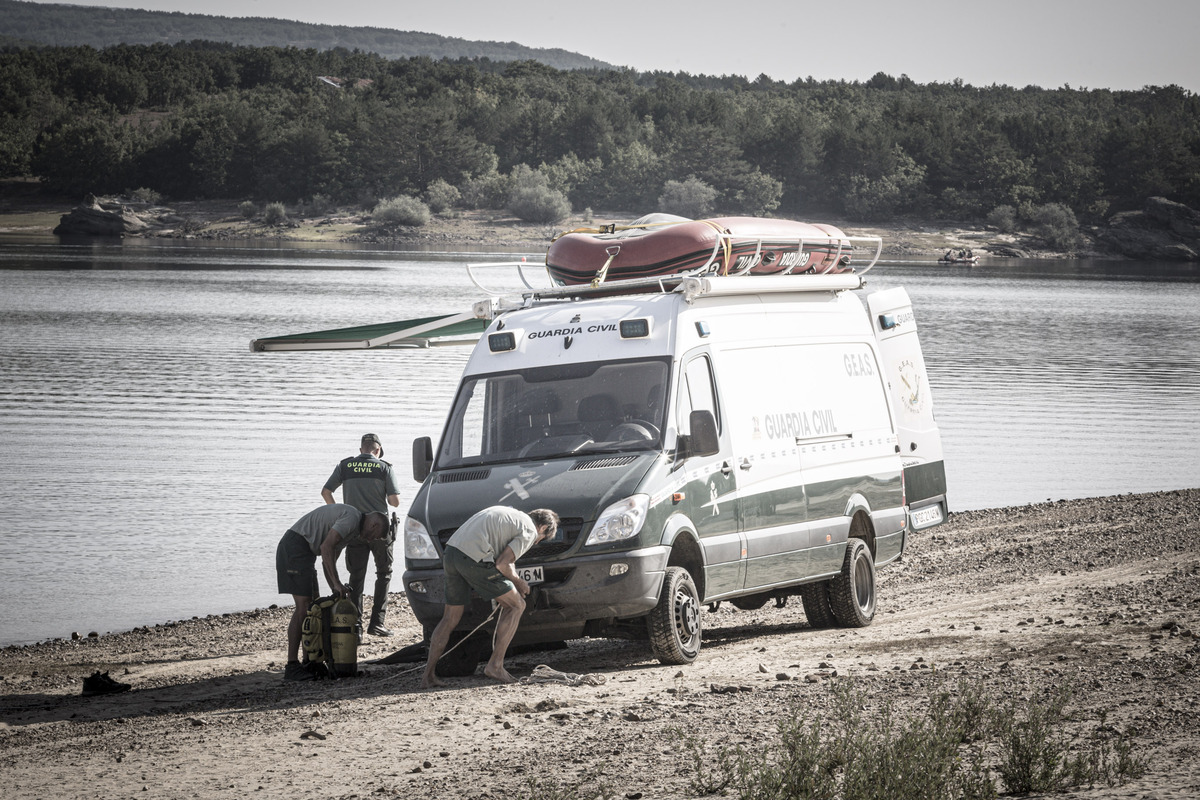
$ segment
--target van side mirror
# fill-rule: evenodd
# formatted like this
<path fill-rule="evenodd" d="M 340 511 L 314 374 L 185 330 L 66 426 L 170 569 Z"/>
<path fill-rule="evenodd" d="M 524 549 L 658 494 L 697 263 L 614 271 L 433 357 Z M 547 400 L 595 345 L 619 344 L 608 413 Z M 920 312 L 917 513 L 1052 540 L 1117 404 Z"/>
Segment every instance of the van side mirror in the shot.
<path fill-rule="evenodd" d="M 678 457 L 682 459 L 694 456 L 705 456 L 717 454 L 720 448 L 715 418 L 712 412 L 708 410 L 693 410 L 689 416 L 690 435 L 679 436 Z"/>
<path fill-rule="evenodd" d="M 413 477 L 419 483 L 424 481 L 431 472 L 433 461 L 432 441 L 430 437 L 421 437 L 413 441 L 412 454 Z"/>

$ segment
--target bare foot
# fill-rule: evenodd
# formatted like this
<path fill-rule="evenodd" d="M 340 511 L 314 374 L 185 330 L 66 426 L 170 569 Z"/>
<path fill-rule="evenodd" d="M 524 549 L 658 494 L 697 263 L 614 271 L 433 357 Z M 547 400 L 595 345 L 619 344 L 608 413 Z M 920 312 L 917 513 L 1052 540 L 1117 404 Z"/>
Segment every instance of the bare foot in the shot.
<path fill-rule="evenodd" d="M 430 673 L 424 675 L 421 682 L 421 687 L 427 689 L 446 685 L 434 674 Z"/>
<path fill-rule="evenodd" d="M 484 675 L 501 683 L 508 684 L 517 682 L 517 679 L 515 678 L 502 667 L 497 668 L 487 665 L 484 670 Z"/>

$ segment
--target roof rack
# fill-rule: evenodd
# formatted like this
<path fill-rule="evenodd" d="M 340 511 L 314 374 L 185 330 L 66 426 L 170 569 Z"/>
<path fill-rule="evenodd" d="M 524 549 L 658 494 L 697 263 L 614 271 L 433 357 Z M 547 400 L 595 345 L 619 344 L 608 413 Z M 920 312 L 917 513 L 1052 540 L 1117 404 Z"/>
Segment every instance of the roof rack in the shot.
<path fill-rule="evenodd" d="M 490 320 L 502 314 L 541 305 L 617 296 L 679 293 L 688 304 L 699 298 L 789 292 L 836 292 L 861 288 L 866 281 L 858 272 L 837 274 L 758 276 L 697 276 L 683 275 L 660 278 L 621 281 L 594 287 L 587 285 L 552 288 L 527 292 L 518 298 L 495 295 L 472 305 L 474 318 Z"/>

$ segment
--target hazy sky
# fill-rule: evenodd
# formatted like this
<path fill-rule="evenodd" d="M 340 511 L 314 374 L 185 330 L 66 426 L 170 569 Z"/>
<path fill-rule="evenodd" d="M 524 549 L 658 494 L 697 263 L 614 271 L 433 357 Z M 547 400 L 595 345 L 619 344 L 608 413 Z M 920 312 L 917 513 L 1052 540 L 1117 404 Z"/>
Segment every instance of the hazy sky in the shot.
<path fill-rule="evenodd" d="M 972 85 L 1137 89 L 1147 85 L 1175 84 L 1200 93 L 1200 0 L 997 0 L 988 4 L 966 0 L 759 0 L 568 3 L 539 0 L 324 0 L 75 0 L 76 4 L 184 11 L 233 17 L 260 16 L 332 24 L 412 30 L 476 40 L 513 41 L 533 47 L 558 47 L 634 69 L 769 77 L 790 81 L 799 78 L 865 80 L 880 71 L 925 83 L 961 80 Z"/>

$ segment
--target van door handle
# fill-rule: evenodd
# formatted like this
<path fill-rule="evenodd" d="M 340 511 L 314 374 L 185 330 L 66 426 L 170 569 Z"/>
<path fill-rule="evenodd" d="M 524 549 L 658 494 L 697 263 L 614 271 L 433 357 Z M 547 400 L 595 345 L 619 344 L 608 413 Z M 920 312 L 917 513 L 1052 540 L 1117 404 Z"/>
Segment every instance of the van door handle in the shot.
<path fill-rule="evenodd" d="M 722 465 L 721 470 L 724 476 L 728 477 L 732 472 L 732 467 L 729 461 L 725 461 Z"/>
<path fill-rule="evenodd" d="M 743 459 L 739 465 L 739 469 L 745 471 L 751 469 L 753 465 L 748 459 Z"/>

